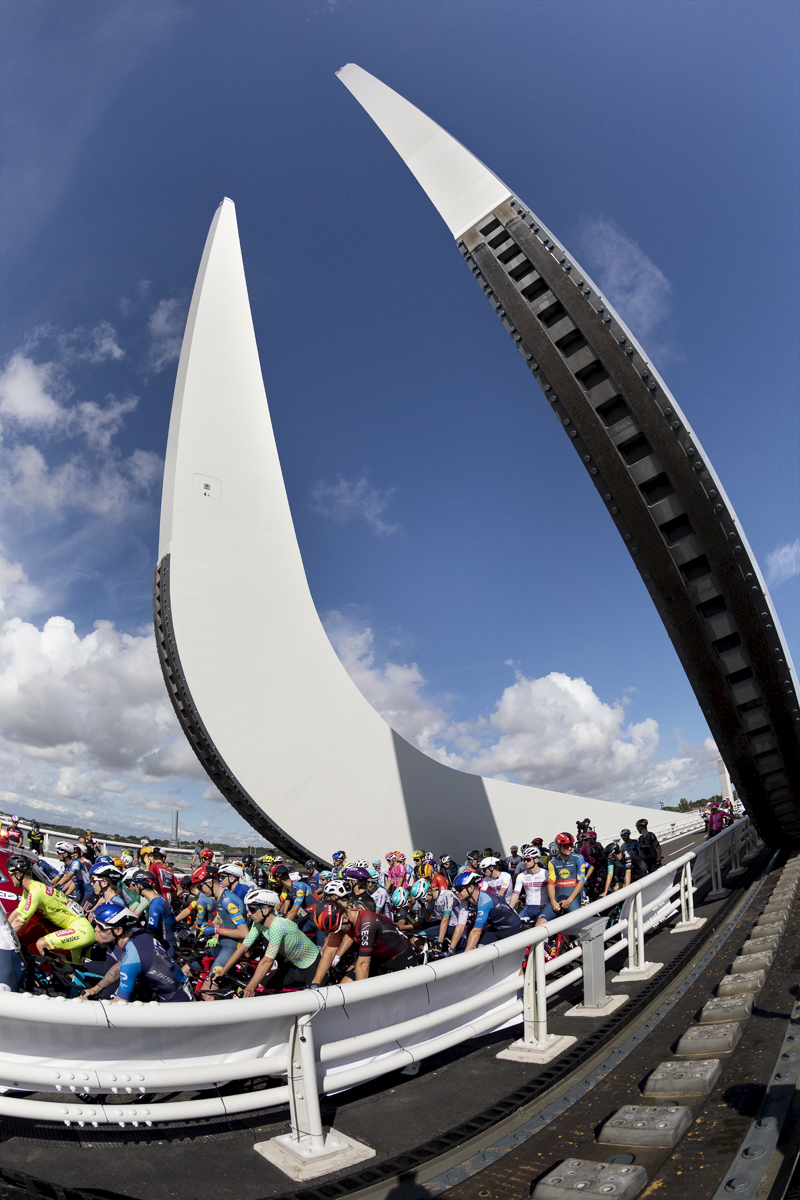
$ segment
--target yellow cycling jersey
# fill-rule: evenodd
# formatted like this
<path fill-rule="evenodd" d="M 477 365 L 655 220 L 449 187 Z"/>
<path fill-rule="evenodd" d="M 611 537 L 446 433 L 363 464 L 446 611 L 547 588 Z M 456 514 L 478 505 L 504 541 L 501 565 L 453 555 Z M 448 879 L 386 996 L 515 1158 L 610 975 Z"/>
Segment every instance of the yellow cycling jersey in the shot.
<path fill-rule="evenodd" d="M 24 924 L 37 912 L 50 923 L 64 929 L 75 927 L 76 919 L 85 920 L 81 908 L 76 902 L 69 900 L 61 890 L 45 883 L 33 880 L 21 899 L 14 913 Z"/>

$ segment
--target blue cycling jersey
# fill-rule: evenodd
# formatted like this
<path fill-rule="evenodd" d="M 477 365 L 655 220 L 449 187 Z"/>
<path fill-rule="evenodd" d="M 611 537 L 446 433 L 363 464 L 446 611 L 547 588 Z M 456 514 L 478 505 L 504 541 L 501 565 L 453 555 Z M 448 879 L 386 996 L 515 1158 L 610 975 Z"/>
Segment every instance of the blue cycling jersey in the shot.
<path fill-rule="evenodd" d="M 166 945 L 174 946 L 176 942 L 176 921 L 174 913 L 169 902 L 159 895 L 150 901 L 147 911 L 147 932 L 153 935 Z"/>
<path fill-rule="evenodd" d="M 239 883 L 235 884 L 232 890 L 233 892 L 239 899 L 244 900 L 250 889 L 249 885 L 240 881 Z"/>
<path fill-rule="evenodd" d="M 507 904 L 494 893 L 482 892 L 478 898 L 474 928 L 494 932 L 499 938 L 503 938 L 519 931 L 521 924 L 520 916 Z"/>
<path fill-rule="evenodd" d="M 171 958 L 163 945 L 148 933 L 143 931 L 132 936 L 125 946 L 120 968 L 120 981 L 117 993 L 119 999 L 130 1000 L 137 980 L 141 975 L 159 1001 L 189 1000 L 189 996 L 182 989 L 188 978 Z"/>
<path fill-rule="evenodd" d="M 306 907 L 308 903 L 313 897 L 312 888 L 305 882 L 301 880 L 292 883 L 291 888 L 291 901 L 292 905 L 296 904 L 302 907 Z"/>
<path fill-rule="evenodd" d="M 222 928 L 234 929 L 246 925 L 243 902 L 232 890 L 225 889 L 217 901 L 217 908 Z"/>
<path fill-rule="evenodd" d="M 75 891 L 73 894 L 74 899 L 82 903 L 88 898 L 93 896 L 93 891 L 90 880 L 88 869 L 80 859 L 75 858 L 70 861 L 68 869 L 75 883 Z"/>

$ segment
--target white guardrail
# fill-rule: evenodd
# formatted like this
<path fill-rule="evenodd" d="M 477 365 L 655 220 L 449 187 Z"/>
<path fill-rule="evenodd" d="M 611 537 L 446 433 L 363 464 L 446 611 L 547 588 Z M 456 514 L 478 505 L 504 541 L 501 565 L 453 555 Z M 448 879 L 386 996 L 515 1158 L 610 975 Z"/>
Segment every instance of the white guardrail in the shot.
<path fill-rule="evenodd" d="M 742 860 L 755 855 L 762 843 L 746 817 L 695 851 L 686 852 L 641 881 L 552 922 L 464 954 L 362 982 L 267 997 L 187 1005 L 132 1002 L 128 1005 L 9 993 L 0 993 L 0 1114 L 80 1125 L 136 1125 L 259 1110 L 289 1104 L 295 1149 L 304 1159 L 325 1153 L 318 1093 L 333 1093 L 409 1065 L 469 1039 L 522 1021 L 523 1037 L 503 1054 L 546 1062 L 574 1039 L 555 1038 L 547 1034 L 547 1000 L 583 976 L 585 1002 L 598 1007 L 605 999 L 605 970 L 598 993 L 598 964 L 626 952 L 627 964 L 620 972 L 630 978 L 646 978 L 656 965 L 646 963 L 644 935 L 680 908 L 679 930 L 697 928 L 692 899 L 696 888 L 710 879 L 713 895 L 722 894 L 722 872 L 743 873 Z M 272 1077 L 276 1085 L 244 1093 L 174 1102 L 141 1102 L 137 1097 L 158 1092 L 208 1090 L 234 1080 Z M 582 944 L 546 963 L 543 942 L 564 931 L 583 936 Z M 63 1093 L 65 1103 L 38 1101 L 11 1094 L 13 1090 Z M 605 929 L 597 917 L 624 901 L 618 922 Z M 527 947 L 532 947 L 524 977 L 520 969 Z"/>

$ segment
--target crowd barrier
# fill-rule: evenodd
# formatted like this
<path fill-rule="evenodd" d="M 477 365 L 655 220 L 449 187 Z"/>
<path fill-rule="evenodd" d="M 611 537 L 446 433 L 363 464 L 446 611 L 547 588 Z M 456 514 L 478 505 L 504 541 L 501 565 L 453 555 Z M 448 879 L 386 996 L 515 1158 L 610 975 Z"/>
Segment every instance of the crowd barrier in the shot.
<path fill-rule="evenodd" d="M 464 954 L 355 984 L 211 1004 L 175 1005 L 135 1002 L 127 1005 L 8 993 L 0 993 L 0 1113 L 23 1118 L 95 1125 L 138 1125 L 290 1106 L 292 1136 L 303 1159 L 324 1153 L 318 1094 L 336 1092 L 402 1068 L 481 1034 L 522 1023 L 522 1037 L 503 1055 L 546 1061 L 575 1039 L 555 1038 L 547 1032 L 547 1001 L 583 977 L 585 1005 L 598 1012 L 615 999 L 605 997 L 605 962 L 617 955 L 627 955 L 619 977 L 644 978 L 659 966 L 645 961 L 645 934 L 680 909 L 678 931 L 698 928 L 692 900 L 696 889 L 710 881 L 713 895 L 721 893 L 723 873 L 738 873 L 762 845 L 746 817 L 696 850 L 684 853 L 641 881 L 545 925 Z M 209 1091 L 237 1080 L 252 1081 L 249 1091 L 180 1101 L 141 1100 L 156 1093 Z M 560 932 L 576 934 L 580 943 L 558 958 L 546 962 L 544 942 Z M 61 1093 L 63 1100 L 37 1101 L 13 1094 L 14 1090 Z M 622 903 L 617 922 L 606 927 L 607 916 Z M 529 947 L 526 971 L 520 970 Z M 253 1090 L 253 1080 L 267 1084 Z"/>

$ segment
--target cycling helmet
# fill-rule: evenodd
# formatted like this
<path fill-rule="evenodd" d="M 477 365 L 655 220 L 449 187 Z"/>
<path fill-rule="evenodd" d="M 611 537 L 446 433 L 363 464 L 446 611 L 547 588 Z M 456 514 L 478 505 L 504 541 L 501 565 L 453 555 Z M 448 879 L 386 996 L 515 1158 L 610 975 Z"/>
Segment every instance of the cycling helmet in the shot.
<path fill-rule="evenodd" d="M 346 857 L 346 852 L 342 851 L 333 852 L 332 859 L 335 862 L 339 860 L 344 860 Z"/>
<path fill-rule="evenodd" d="M 305 862 L 305 869 L 309 871 L 313 872 L 317 870 L 317 865 L 316 860 L 310 859 Z"/>
<path fill-rule="evenodd" d="M 273 879 L 288 879 L 290 874 L 287 867 L 282 864 L 273 867 L 270 873 Z M 222 868 L 221 873 L 223 874 L 226 872 Z"/>
<path fill-rule="evenodd" d="M 348 880 L 342 879 L 338 879 L 329 881 L 324 887 L 323 890 L 324 895 L 332 898 L 341 899 L 346 899 L 352 895 L 352 887 Z"/>
<path fill-rule="evenodd" d="M 317 928 L 327 934 L 336 932 L 340 929 L 344 916 L 343 911 L 337 906 L 329 904 L 316 911 L 314 919 Z"/>
<path fill-rule="evenodd" d="M 276 855 L 273 859 L 274 863 L 282 863 L 284 862 L 284 858 L 280 855 Z"/>
<path fill-rule="evenodd" d="M 103 902 L 94 909 L 93 917 L 95 924 L 103 927 L 107 927 L 110 920 L 113 916 L 121 911 L 119 904 L 108 902 Z"/>
<path fill-rule="evenodd" d="M 411 894 L 414 899 L 418 900 L 424 898 L 430 889 L 430 883 L 425 879 L 418 879 L 413 885 L 411 889 Z"/>
<path fill-rule="evenodd" d="M 58 841 L 55 846 L 56 853 L 59 854 L 63 853 L 72 855 L 76 849 L 72 844 L 65 841 Z"/>
<path fill-rule="evenodd" d="M 499 865 L 500 861 L 497 857 L 491 856 L 482 859 L 479 865 L 481 870 L 493 869 Z"/>
<path fill-rule="evenodd" d="M 210 848 L 206 847 L 200 852 L 200 856 L 201 860 L 208 862 L 213 861 L 214 853 Z"/>
<path fill-rule="evenodd" d="M 379 873 L 376 869 L 372 868 L 368 868 L 368 872 L 370 881 L 379 881 Z"/>
<path fill-rule="evenodd" d="M 247 909 L 267 907 L 276 908 L 280 902 L 280 898 L 276 892 L 268 889 L 253 888 L 248 891 L 244 898 L 244 904 Z"/>
<path fill-rule="evenodd" d="M 453 882 L 454 889 L 459 890 L 470 885 L 482 883 L 482 878 L 474 871 L 470 870 L 466 870 L 458 873 Z"/>
<path fill-rule="evenodd" d="M 246 868 L 253 866 L 254 862 L 254 856 L 250 855 L 244 855 L 242 861 L 242 865 Z"/>
<path fill-rule="evenodd" d="M 105 927 L 110 929 L 114 932 L 115 936 L 123 935 L 133 928 L 137 927 L 141 925 L 141 917 L 128 908 L 121 908 L 111 905 L 108 907 L 113 908 L 113 912 L 107 915 L 103 923 Z"/>
<path fill-rule="evenodd" d="M 406 857 L 404 853 L 398 851 L 394 856 L 395 860 L 402 863 L 406 861 Z"/>
<path fill-rule="evenodd" d="M 530 844 L 524 844 L 521 848 L 520 853 L 522 857 L 529 857 L 533 854 L 534 850 L 534 846 Z"/>
<path fill-rule="evenodd" d="M 332 876 L 332 871 L 324 871 L 320 873 L 320 879 L 322 882 L 326 882 L 330 880 Z"/>
<path fill-rule="evenodd" d="M 448 866 L 454 863 L 453 858 L 448 854 L 442 854 L 440 857 L 440 863 L 444 866 Z"/>
<path fill-rule="evenodd" d="M 121 854 L 121 860 L 123 864 L 127 867 L 131 866 L 133 862 L 132 856 L 128 853 Z"/>
<path fill-rule="evenodd" d="M 597 840 L 597 831 L 593 829 L 589 829 L 585 831 L 584 836 L 585 839 L 595 841 Z"/>
<path fill-rule="evenodd" d="M 404 906 L 407 902 L 409 897 L 408 891 L 404 888 L 398 887 L 393 893 L 391 898 L 393 905 L 400 907 Z"/>
<path fill-rule="evenodd" d="M 150 840 L 146 837 L 141 837 L 140 840 L 140 844 L 141 846 L 145 846 L 148 844 L 148 840 Z"/>
<path fill-rule="evenodd" d="M 119 883 L 122 878 L 122 872 L 112 863 L 97 863 L 90 870 L 90 875 L 104 879 L 113 884 Z"/>
<path fill-rule="evenodd" d="M 355 882 L 362 882 L 367 881 L 370 877 L 369 868 L 360 866 L 347 866 L 343 872 L 343 878 Z"/>
<path fill-rule="evenodd" d="M 114 862 L 113 856 L 108 855 L 103 855 L 95 859 L 93 865 L 95 866 L 103 864 L 110 864 Z"/>
<path fill-rule="evenodd" d="M 360 859 L 355 861 L 350 865 L 353 867 L 367 869 L 370 864 L 366 861 L 368 860 Z"/>
<path fill-rule="evenodd" d="M 201 865 L 192 872 L 191 877 L 191 883 L 194 885 L 201 885 L 205 883 L 211 883 L 213 879 L 217 878 L 218 872 L 216 868 L 205 865 Z"/>
<path fill-rule="evenodd" d="M 556 835 L 555 840 L 556 844 L 560 846 L 572 846 L 574 843 L 574 838 L 569 832 L 563 832 Z"/>
<path fill-rule="evenodd" d="M 543 839 L 540 836 L 531 840 L 532 846 L 536 846 L 543 847 L 544 843 Z"/>
<path fill-rule="evenodd" d="M 416 861 L 423 860 L 425 857 L 425 851 L 421 849 L 417 849 L 413 851 L 413 860 Z"/>
<path fill-rule="evenodd" d="M 639 819 L 635 822 L 637 829 L 641 826 L 648 826 L 648 820 L 644 818 Z M 715 807 L 719 807 L 716 804 Z"/>
<path fill-rule="evenodd" d="M 151 871 L 136 870 L 130 881 L 136 886 L 140 886 L 157 890 L 158 882 L 155 875 Z"/>
<path fill-rule="evenodd" d="M 467 854 L 467 859 L 468 861 L 472 860 L 479 861 L 482 856 L 480 851 L 476 849 L 471 851 Z"/>
<path fill-rule="evenodd" d="M 243 867 L 235 862 L 230 862 L 219 866 L 219 872 L 220 876 L 231 876 L 240 879 L 243 874 Z"/>
<path fill-rule="evenodd" d="M 185 874 L 180 878 L 179 883 L 180 887 L 185 890 L 191 886 L 192 880 L 191 875 Z"/>
<path fill-rule="evenodd" d="M 397 855 L 397 851 L 390 851 L 385 855 L 386 861 L 390 863 L 394 861 Z"/>
<path fill-rule="evenodd" d="M 12 815 L 10 819 L 12 824 L 16 824 L 18 823 L 20 819 L 18 815 Z"/>
<path fill-rule="evenodd" d="M 620 847 L 618 842 L 615 841 L 610 843 L 606 846 L 605 851 L 606 855 L 610 856 L 620 852 Z"/>
<path fill-rule="evenodd" d="M 630 837 L 631 830 L 627 828 L 621 830 L 620 835 L 623 839 Z"/>
<path fill-rule="evenodd" d="M 140 869 L 135 867 L 130 867 L 125 870 L 123 874 L 123 883 L 129 883 L 132 881 L 133 877 Z"/>
<path fill-rule="evenodd" d="M 378 869 L 380 869 L 382 861 L 380 857 L 375 857 L 372 861 L 372 866 Z"/>
<path fill-rule="evenodd" d="M 7 859 L 6 868 L 9 874 L 31 874 L 31 862 L 24 855 L 18 854 L 13 854 Z"/>

